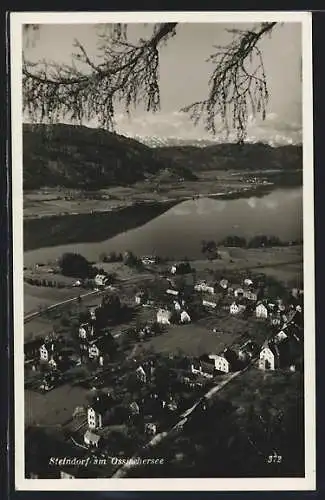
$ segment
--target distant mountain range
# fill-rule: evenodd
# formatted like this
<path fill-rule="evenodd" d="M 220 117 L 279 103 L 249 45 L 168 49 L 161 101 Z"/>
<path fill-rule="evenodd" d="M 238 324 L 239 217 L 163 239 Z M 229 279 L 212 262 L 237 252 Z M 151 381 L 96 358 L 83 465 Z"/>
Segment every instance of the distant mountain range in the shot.
<path fill-rule="evenodd" d="M 145 144 L 134 139 L 99 129 L 61 124 L 51 125 L 38 125 L 24 124 L 23 131 L 23 172 L 25 189 L 37 189 L 41 187 L 61 187 L 85 189 L 98 189 L 115 185 L 130 185 L 147 178 L 159 181 L 163 176 L 165 181 L 182 179 L 189 180 L 196 180 L 196 172 L 206 169 L 227 170 L 269 169 L 273 168 L 286 170 L 302 168 L 302 147 L 298 145 L 291 145 L 275 147 L 262 143 L 228 144 L 220 144 L 207 140 L 198 140 L 194 141 L 177 139 L 166 142 L 156 137 L 148 138 Z"/>

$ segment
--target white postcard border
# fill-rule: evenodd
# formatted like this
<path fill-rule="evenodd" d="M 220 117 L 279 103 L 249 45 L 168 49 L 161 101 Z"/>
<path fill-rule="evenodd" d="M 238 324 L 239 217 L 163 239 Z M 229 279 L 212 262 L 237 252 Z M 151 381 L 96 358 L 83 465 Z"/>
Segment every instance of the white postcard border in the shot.
<path fill-rule="evenodd" d="M 316 471 L 315 392 L 315 308 L 314 285 L 314 201 L 313 178 L 313 122 L 312 73 L 312 17 L 310 12 L 213 12 L 93 12 L 11 12 L 10 17 L 12 156 L 13 267 L 14 382 L 15 400 L 15 484 L 17 490 L 70 491 L 76 490 L 85 491 L 255 491 L 316 490 Z M 113 22 L 162 22 L 170 21 L 203 23 L 208 22 L 228 23 L 278 21 L 302 23 L 303 92 L 303 223 L 304 245 L 304 277 L 305 343 L 305 478 L 263 478 L 153 479 L 76 479 L 72 481 L 63 479 L 26 479 L 24 472 L 24 363 L 23 279 L 23 193 L 22 178 L 22 28 L 22 24 L 72 24 Z"/>

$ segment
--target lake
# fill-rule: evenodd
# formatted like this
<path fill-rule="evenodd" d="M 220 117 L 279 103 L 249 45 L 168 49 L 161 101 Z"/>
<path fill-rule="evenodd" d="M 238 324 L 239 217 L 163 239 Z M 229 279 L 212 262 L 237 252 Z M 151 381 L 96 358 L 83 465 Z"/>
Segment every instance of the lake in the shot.
<path fill-rule="evenodd" d="M 272 235 L 277 236 L 283 241 L 302 239 L 303 232 L 302 211 L 302 187 L 277 189 L 263 196 L 234 199 L 224 199 L 202 198 L 182 202 L 176 205 L 138 227 L 123 232 L 123 226 L 121 222 L 121 233 L 111 238 L 87 243 L 87 233 L 85 229 L 84 242 L 79 241 L 74 243 L 37 249 L 25 252 L 25 264 L 30 265 L 37 262 L 43 262 L 57 258 L 63 253 L 69 251 L 78 252 L 92 260 L 97 260 L 101 252 L 132 250 L 137 255 L 153 254 L 180 259 L 186 256 L 190 258 L 197 258 L 201 256 L 201 242 L 204 238 L 219 241 L 230 235 L 236 235 L 248 238 L 258 234 Z M 108 213 L 101 223 L 110 224 L 110 217 Z M 75 225 L 79 221 L 75 216 Z M 78 227 L 81 234 L 82 239 L 82 228 Z"/>

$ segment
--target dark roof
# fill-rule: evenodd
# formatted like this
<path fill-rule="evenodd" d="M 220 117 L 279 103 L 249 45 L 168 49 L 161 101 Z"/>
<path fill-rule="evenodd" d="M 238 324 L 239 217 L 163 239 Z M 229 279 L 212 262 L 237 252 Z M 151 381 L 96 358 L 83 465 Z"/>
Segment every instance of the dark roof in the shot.
<path fill-rule="evenodd" d="M 100 414 L 104 414 L 111 408 L 113 404 L 113 400 L 111 396 L 105 395 L 102 395 L 95 397 L 93 401 L 90 406 L 95 412 Z"/>

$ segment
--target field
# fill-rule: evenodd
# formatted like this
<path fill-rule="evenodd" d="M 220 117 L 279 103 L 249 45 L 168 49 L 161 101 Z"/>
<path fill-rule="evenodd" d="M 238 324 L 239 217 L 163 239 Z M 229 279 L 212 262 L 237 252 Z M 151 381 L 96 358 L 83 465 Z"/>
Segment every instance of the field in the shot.
<path fill-rule="evenodd" d="M 264 323 L 251 318 L 245 320 L 229 316 L 223 317 L 212 316 L 195 324 L 169 326 L 166 332 L 159 336 L 153 338 L 145 344 L 147 348 L 152 348 L 155 352 L 172 353 L 176 353 L 180 351 L 185 355 L 192 356 L 198 356 L 208 353 L 221 353 L 225 348 L 238 343 L 247 335 L 249 335 L 258 342 L 262 342 L 268 335 L 268 327 Z M 211 330 L 216 327 L 216 334 Z"/>
<path fill-rule="evenodd" d="M 303 262 L 302 245 L 288 247 L 278 247 L 254 249 L 228 248 L 220 248 L 222 258 L 211 262 L 204 260 L 195 260 L 190 263 L 195 268 L 197 272 L 202 272 L 206 271 L 207 275 L 211 271 L 224 271 L 225 275 L 229 272 L 243 271 L 246 270 L 255 273 L 261 273 L 273 277 L 286 285 L 290 287 L 301 286 L 303 282 Z"/>
<path fill-rule="evenodd" d="M 76 407 L 86 404 L 86 396 L 88 392 L 87 390 L 80 387 L 72 387 L 68 385 L 63 385 L 47 393 L 43 394 L 25 389 L 25 427 L 36 424 L 49 426 L 62 424 L 72 417 L 73 412 Z"/>

